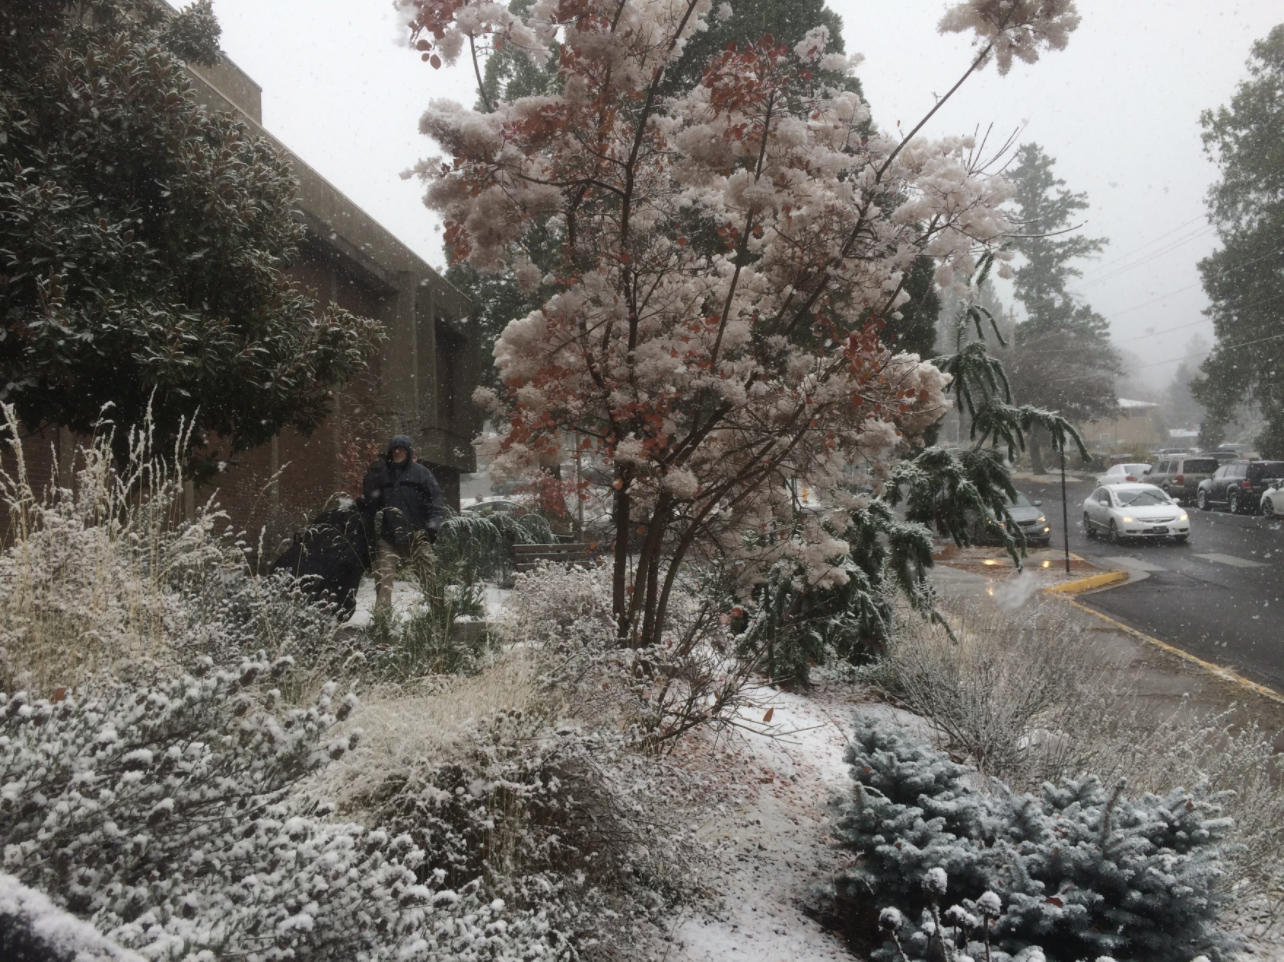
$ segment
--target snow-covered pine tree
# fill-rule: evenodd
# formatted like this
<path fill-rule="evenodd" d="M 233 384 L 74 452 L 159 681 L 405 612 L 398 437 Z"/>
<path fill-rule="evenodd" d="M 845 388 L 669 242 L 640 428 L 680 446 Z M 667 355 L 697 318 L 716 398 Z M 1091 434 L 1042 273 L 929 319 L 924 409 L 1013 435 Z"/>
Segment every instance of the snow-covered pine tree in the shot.
<path fill-rule="evenodd" d="M 871 935 L 878 908 L 891 904 L 916 916 L 936 898 L 919 884 L 929 870 L 944 869 L 949 883 L 938 904 L 969 904 L 988 890 L 1001 896 L 1005 911 L 993 929 L 994 945 L 1009 954 L 1040 944 L 1051 962 L 1110 956 L 1122 960 L 1164 962 L 1205 952 L 1215 957 L 1229 949 L 1228 937 L 1214 925 L 1221 898 L 1215 884 L 1229 820 L 1220 816 L 1221 794 L 1202 785 L 1161 796 L 1126 797 L 1122 784 L 1109 791 L 1093 776 L 1045 786 L 1041 795 L 1014 794 L 999 781 L 984 781 L 976 772 L 874 720 L 858 717 L 847 758 L 855 785 L 835 824 L 835 836 L 856 858 L 835 881 L 837 913 Z"/>

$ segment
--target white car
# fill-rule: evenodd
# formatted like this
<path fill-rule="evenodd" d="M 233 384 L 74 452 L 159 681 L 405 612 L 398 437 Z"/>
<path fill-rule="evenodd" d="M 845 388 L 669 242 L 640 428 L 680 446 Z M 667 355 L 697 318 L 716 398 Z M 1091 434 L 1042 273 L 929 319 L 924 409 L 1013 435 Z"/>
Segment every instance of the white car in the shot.
<path fill-rule="evenodd" d="M 1150 484 L 1125 482 L 1100 486 L 1083 503 L 1083 522 L 1085 532 L 1090 539 L 1100 534 L 1113 543 L 1132 538 L 1173 540 L 1178 543 L 1187 543 L 1190 532 L 1188 513 L 1159 487 Z"/>
<path fill-rule="evenodd" d="M 1151 466 L 1144 463 L 1123 463 L 1113 465 L 1103 474 L 1097 477 L 1096 482 L 1097 486 L 1119 483 L 1141 482 L 1149 471 Z"/>
<path fill-rule="evenodd" d="M 1261 498 L 1260 509 L 1263 516 L 1268 519 L 1280 518 L 1284 517 L 1284 481 L 1277 481 L 1264 491 Z"/>

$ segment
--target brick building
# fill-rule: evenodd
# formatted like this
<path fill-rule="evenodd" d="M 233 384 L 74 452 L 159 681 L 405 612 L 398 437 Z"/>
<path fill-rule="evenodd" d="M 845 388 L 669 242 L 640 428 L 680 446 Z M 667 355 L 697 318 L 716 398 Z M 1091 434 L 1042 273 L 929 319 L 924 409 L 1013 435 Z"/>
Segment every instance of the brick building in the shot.
<path fill-rule="evenodd" d="M 432 467 L 450 502 L 458 508 L 460 474 L 475 471 L 474 439 L 481 423 L 469 397 L 478 379 L 479 355 L 471 332 L 471 303 L 432 268 L 261 127 L 261 87 L 228 60 L 214 67 L 190 67 L 194 95 L 210 109 L 233 111 L 256 132 L 273 141 L 299 180 L 299 210 L 307 231 L 292 275 L 323 304 L 330 303 L 383 322 L 388 337 L 365 373 L 336 396 L 330 417 L 307 438 L 289 429 L 261 447 L 237 453 L 210 484 L 187 488 L 187 511 L 213 496 L 238 528 L 256 534 L 265 528 L 269 547 L 338 492 L 357 494 L 365 467 L 391 434 L 404 433 L 415 438 L 417 458 Z M 37 490 L 47 484 L 56 466 L 60 477 L 68 477 L 76 438 L 63 429 L 36 434 L 24 444 L 27 473 Z"/>
<path fill-rule="evenodd" d="M 219 479 L 219 502 L 249 530 L 287 526 L 313 511 L 335 492 L 359 493 L 360 478 L 373 453 L 394 433 L 407 433 L 416 440 L 418 458 L 431 466 L 451 503 L 458 507 L 460 474 L 476 470 L 472 442 L 481 424 L 470 398 L 478 377 L 479 355 L 471 335 L 471 305 L 467 298 L 306 164 L 278 143 L 300 180 L 300 207 L 308 235 L 293 274 L 321 300 L 382 321 L 389 337 L 364 378 L 337 396 L 332 416 L 308 438 L 286 431 L 264 447 L 241 453 Z M 214 68 L 193 68 L 195 94 L 211 108 L 234 110 L 257 131 L 271 138 L 261 125 L 261 88 L 234 64 L 226 60 Z"/>

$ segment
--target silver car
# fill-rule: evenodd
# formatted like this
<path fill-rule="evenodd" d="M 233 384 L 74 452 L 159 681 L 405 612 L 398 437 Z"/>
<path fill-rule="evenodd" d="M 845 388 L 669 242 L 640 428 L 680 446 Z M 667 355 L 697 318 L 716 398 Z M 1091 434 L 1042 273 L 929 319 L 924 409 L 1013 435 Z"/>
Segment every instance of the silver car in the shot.
<path fill-rule="evenodd" d="M 1186 543 L 1190 533 L 1188 513 L 1158 486 L 1144 483 L 1117 483 L 1098 487 L 1083 503 L 1083 521 L 1085 532 L 1089 538 L 1101 535 L 1113 543 L 1118 543 L 1126 539 L 1160 539 Z"/>

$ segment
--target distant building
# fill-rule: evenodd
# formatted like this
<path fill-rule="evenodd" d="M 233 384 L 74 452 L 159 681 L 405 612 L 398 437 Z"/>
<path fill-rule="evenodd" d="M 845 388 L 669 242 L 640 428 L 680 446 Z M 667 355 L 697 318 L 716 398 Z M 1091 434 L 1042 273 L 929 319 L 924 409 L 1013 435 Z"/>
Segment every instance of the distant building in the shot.
<path fill-rule="evenodd" d="M 1165 436 L 1157 418 L 1160 407 L 1156 402 L 1120 398 L 1118 402 L 1118 413 L 1113 417 L 1093 420 L 1084 425 L 1081 432 L 1085 443 L 1091 450 L 1112 451 L 1126 450 L 1134 452 L 1149 451 L 1163 445 Z"/>

